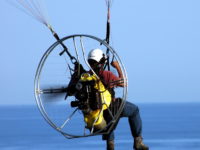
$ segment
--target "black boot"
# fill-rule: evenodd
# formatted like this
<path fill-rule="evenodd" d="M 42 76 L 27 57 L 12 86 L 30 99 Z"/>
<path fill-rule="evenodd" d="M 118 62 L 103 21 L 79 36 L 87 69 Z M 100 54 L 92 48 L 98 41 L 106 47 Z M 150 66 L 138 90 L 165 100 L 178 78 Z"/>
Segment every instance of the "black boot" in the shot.
<path fill-rule="evenodd" d="M 134 149 L 137 150 L 149 150 L 149 147 L 144 144 L 142 140 L 142 137 L 141 136 L 139 137 L 134 138 Z"/>
<path fill-rule="evenodd" d="M 110 140 L 112 141 L 107 141 L 107 150 L 114 150 L 114 140 Z"/>

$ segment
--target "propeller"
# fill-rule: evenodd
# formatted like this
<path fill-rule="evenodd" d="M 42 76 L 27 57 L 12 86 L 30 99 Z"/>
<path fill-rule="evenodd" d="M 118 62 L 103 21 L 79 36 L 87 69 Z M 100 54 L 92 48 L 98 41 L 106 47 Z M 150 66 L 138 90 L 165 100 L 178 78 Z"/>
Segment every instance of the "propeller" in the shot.
<path fill-rule="evenodd" d="M 65 86 L 51 86 L 53 85 L 49 86 L 45 85 L 46 86 L 42 86 L 40 89 L 40 93 L 43 98 L 43 102 L 47 102 L 45 103 L 51 102 L 55 102 L 62 101 L 67 99 L 67 87 Z"/>

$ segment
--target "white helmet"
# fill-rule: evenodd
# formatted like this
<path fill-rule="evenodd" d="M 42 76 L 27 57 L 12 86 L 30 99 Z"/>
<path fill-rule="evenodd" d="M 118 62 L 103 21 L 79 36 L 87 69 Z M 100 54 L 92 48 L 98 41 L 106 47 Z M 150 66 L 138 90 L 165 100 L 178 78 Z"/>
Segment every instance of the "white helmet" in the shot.
<path fill-rule="evenodd" d="M 104 56 L 105 58 L 105 56 L 102 50 L 100 49 L 94 49 L 90 51 L 88 55 L 88 61 L 90 59 L 94 60 L 98 62 L 100 62 L 100 61 Z"/>

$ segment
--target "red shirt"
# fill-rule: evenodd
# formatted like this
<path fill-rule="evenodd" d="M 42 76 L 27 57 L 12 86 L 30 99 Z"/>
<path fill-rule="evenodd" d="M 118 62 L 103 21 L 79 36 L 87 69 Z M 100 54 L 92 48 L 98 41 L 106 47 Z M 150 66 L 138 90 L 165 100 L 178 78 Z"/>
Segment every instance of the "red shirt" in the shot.
<path fill-rule="evenodd" d="M 99 74 L 102 79 L 104 84 L 109 87 L 113 87 L 115 85 L 116 87 L 117 83 L 115 84 L 113 84 L 113 81 L 117 81 L 122 80 L 120 78 L 115 75 L 110 71 L 101 71 L 103 72 L 99 72 L 101 73 Z"/>

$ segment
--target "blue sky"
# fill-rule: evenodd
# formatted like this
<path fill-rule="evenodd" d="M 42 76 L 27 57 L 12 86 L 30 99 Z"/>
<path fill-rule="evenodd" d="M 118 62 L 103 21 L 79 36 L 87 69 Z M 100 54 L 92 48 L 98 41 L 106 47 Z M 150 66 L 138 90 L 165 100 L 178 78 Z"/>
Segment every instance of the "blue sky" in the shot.
<path fill-rule="evenodd" d="M 112 32 L 111 37 L 112 45 L 120 56 L 127 70 L 129 81 L 129 89 L 128 100 L 136 103 L 143 102 L 200 102 L 200 8 L 200 0 L 142 0 L 138 1 L 132 0 L 115 0 L 111 10 L 111 28 Z M 1 22 L 0 27 L 0 46 L 0 65 L 1 69 L 0 82 L 1 96 L 0 105 L 7 104 L 35 104 L 34 95 L 34 78 L 38 63 L 43 54 L 50 45 L 55 41 L 48 29 L 44 26 L 17 9 L 9 5 L 4 0 L 0 0 L 0 4 L 1 8 L 0 13 Z M 90 34 L 101 38 L 105 38 L 106 17 L 106 8 L 104 0 L 100 0 L 96 1 L 92 0 L 73 0 L 67 1 L 64 0 L 60 1 L 46 1 L 46 4 L 52 25 L 61 37 L 73 34 L 80 33 Z"/>

